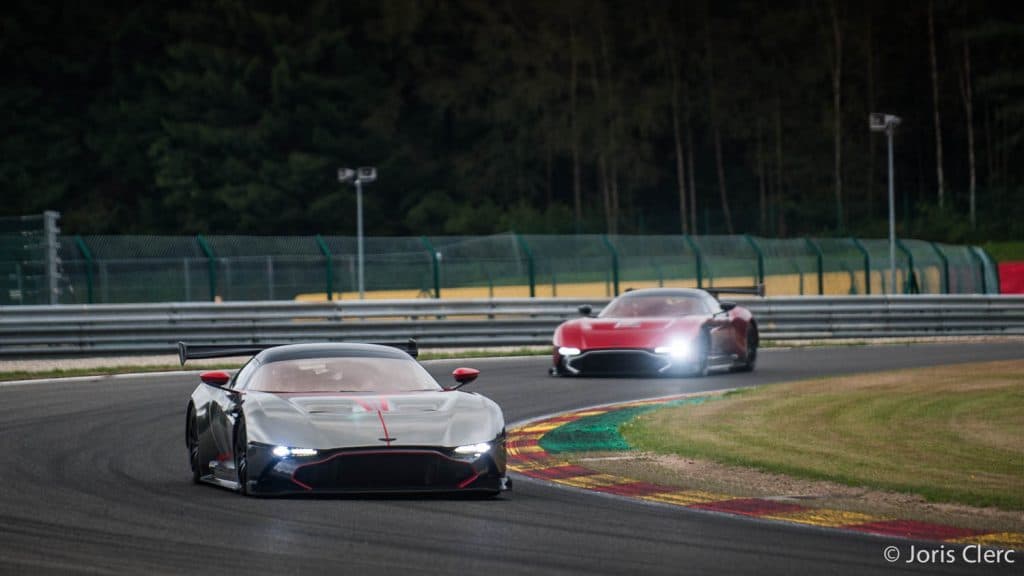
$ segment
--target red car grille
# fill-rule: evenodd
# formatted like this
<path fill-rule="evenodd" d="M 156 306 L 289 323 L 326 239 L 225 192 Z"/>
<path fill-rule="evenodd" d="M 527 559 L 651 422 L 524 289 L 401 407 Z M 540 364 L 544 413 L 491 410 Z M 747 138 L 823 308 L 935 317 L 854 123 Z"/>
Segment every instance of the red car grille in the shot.
<path fill-rule="evenodd" d="M 663 357 L 641 350 L 610 350 L 608 351 L 588 351 L 579 356 L 572 358 L 569 362 L 569 366 L 585 374 L 623 374 L 656 373 L 667 365 L 668 361 Z"/>

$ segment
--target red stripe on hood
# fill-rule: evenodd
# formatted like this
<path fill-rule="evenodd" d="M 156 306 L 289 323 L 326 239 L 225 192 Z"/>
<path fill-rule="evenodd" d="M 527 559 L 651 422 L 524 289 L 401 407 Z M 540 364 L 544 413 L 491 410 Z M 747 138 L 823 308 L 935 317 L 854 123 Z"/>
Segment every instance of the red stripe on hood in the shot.
<path fill-rule="evenodd" d="M 388 432 L 387 427 L 385 422 L 381 411 L 377 409 L 377 413 L 383 429 L 384 433 L 384 438 L 387 447 L 390 447 L 391 438 Z"/>

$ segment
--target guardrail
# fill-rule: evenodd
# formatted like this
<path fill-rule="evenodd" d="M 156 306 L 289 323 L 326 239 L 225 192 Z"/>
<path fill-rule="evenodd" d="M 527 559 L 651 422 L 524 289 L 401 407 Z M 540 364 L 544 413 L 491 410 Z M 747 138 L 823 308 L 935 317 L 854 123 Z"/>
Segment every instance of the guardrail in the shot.
<path fill-rule="evenodd" d="M 134 353 L 173 353 L 178 340 L 200 343 L 248 343 L 326 341 L 374 341 L 416 338 L 421 347 L 480 347 L 548 344 L 558 323 L 578 315 L 577 305 L 589 304 L 597 311 L 609 301 L 605 299 L 545 299 L 340 301 L 313 303 L 292 301 L 98 305 L 0 306 L 0 357 Z M 1024 296 L 946 295 L 896 296 L 850 297 L 787 297 L 735 299 L 740 305 L 750 308 L 759 324 L 762 339 L 771 340 L 990 335 L 1024 335 Z"/>

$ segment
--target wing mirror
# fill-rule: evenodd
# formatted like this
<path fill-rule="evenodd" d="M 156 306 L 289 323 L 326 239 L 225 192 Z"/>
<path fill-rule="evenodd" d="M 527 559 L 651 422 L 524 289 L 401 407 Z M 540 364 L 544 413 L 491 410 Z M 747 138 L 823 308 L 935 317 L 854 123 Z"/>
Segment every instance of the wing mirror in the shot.
<path fill-rule="evenodd" d="M 588 304 L 583 304 L 578 307 L 578 310 L 581 315 L 586 317 L 590 317 L 592 313 L 592 307 Z"/>
<path fill-rule="evenodd" d="M 200 374 L 200 378 L 203 383 L 214 387 L 221 388 L 225 386 L 230 381 L 230 374 L 224 371 L 208 371 Z"/>
<path fill-rule="evenodd" d="M 719 304 L 722 311 L 727 312 L 733 309 L 737 306 L 736 302 L 728 301 L 721 301 Z"/>
<path fill-rule="evenodd" d="M 452 375 L 457 384 L 446 389 L 450 390 L 455 390 L 474 381 L 478 378 L 480 371 L 474 368 L 460 367 L 453 371 Z"/>

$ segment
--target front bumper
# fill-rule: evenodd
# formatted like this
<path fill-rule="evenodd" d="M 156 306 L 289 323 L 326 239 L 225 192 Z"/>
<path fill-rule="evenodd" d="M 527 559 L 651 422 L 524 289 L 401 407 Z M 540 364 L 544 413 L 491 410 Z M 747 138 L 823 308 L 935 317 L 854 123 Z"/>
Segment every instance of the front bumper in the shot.
<path fill-rule="evenodd" d="M 585 350 L 581 354 L 570 356 L 562 356 L 555 353 L 554 371 L 559 374 L 570 375 L 620 376 L 625 375 L 675 375 L 691 373 L 701 368 L 699 360 L 694 357 L 675 358 L 666 354 L 658 354 L 646 349 L 602 349 L 598 350 Z"/>
<path fill-rule="evenodd" d="M 251 445 L 248 458 L 250 472 L 249 493 L 261 495 L 294 494 L 341 494 L 447 492 L 496 492 L 507 489 L 504 444 L 497 444 L 489 452 L 471 460 L 457 456 L 445 448 L 417 447 L 350 448 L 320 451 L 316 456 L 300 458 L 293 457 L 279 458 L 272 455 L 268 447 Z"/>

